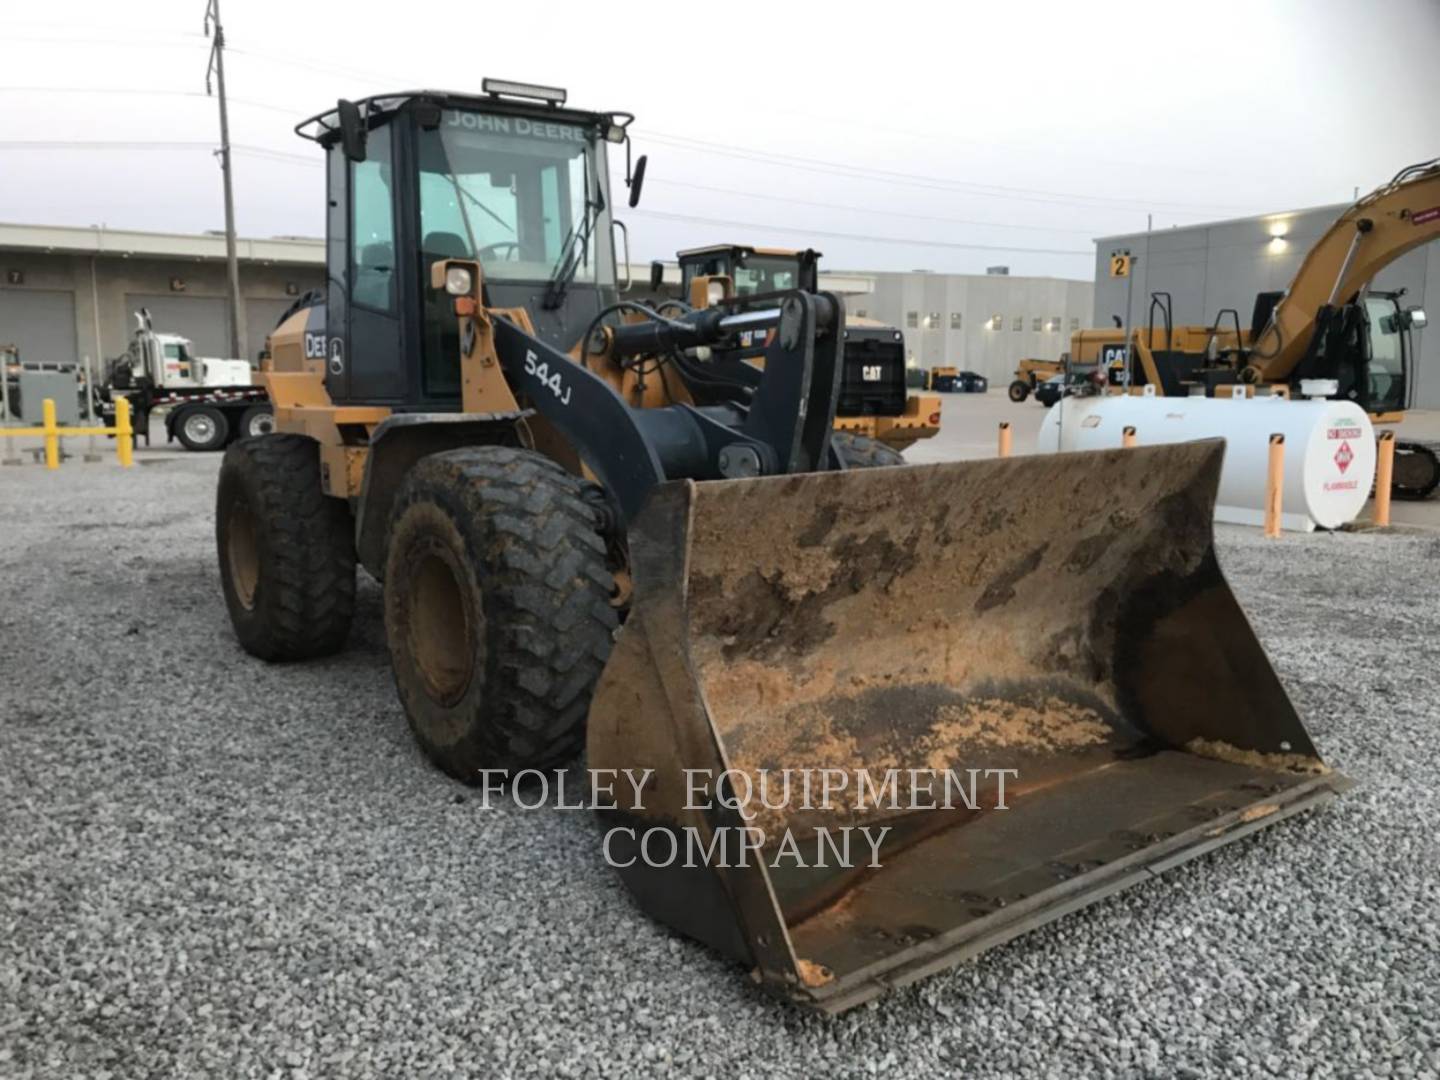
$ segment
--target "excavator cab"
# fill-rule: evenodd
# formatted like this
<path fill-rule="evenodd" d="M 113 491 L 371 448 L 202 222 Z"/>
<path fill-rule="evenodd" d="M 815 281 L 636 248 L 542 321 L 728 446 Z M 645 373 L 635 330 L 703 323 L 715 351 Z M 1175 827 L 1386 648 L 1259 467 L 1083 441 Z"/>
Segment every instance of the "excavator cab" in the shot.
<path fill-rule="evenodd" d="M 1365 290 L 1348 304 L 1322 307 L 1316 318 L 1315 331 L 1306 352 L 1296 367 L 1291 382 L 1313 379 L 1333 380 L 1336 386 L 1335 397 L 1354 401 L 1374 416 L 1401 412 L 1409 406 L 1410 373 L 1413 355 L 1412 326 L 1425 326 L 1424 309 L 1402 307 L 1403 291 Z"/>

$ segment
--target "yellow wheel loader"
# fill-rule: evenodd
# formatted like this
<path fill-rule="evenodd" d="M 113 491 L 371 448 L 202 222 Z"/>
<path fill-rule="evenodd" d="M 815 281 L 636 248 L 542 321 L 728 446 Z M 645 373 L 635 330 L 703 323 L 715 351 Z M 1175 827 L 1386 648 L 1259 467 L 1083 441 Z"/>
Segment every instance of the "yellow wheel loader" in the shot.
<path fill-rule="evenodd" d="M 595 853 L 613 863 L 641 910 L 740 961 L 766 990 L 805 1006 L 835 1012 L 956 962 L 1323 800 L 1344 785 L 1322 762 L 1216 564 L 1210 528 L 1223 447 L 1218 442 L 902 468 L 855 468 L 832 438 L 846 317 L 840 298 L 796 288 L 671 315 L 617 298 L 606 143 L 625 144 L 628 116 L 575 110 L 558 89 L 487 81 L 479 93 L 407 92 L 344 103 L 300 126 L 326 150 L 329 212 L 325 301 L 297 310 L 272 334 L 265 371 L 277 431 L 230 446 L 219 476 L 215 521 L 224 598 L 242 647 L 268 661 L 300 660 L 341 650 L 352 618 L 357 566 L 384 584 L 384 625 L 399 699 L 419 746 L 439 768 L 462 781 L 565 761 L 584 746 L 591 770 L 629 770 L 636 794 L 602 801 Z M 746 361 L 740 336 L 764 330 L 763 368 Z"/>
<path fill-rule="evenodd" d="M 835 424 L 844 444 L 886 463 L 901 463 L 900 451 L 939 433 L 942 413 L 939 398 L 926 394 L 908 394 L 906 379 L 907 358 L 902 330 L 870 318 L 851 316 L 846 317 L 844 366 Z M 716 244 L 678 252 L 677 259 L 681 274 L 681 294 L 690 306 L 702 308 L 735 296 L 750 296 L 790 289 L 817 291 L 820 251 L 753 247 L 739 244 Z M 654 262 L 651 269 L 651 292 L 660 292 L 663 278 L 663 264 Z"/>

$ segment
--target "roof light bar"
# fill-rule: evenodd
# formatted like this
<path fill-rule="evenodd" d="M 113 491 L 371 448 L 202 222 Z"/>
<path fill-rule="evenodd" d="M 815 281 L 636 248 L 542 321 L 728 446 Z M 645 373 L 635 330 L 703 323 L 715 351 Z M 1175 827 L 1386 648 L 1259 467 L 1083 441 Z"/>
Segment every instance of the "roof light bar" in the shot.
<path fill-rule="evenodd" d="M 482 91 L 486 94 L 543 101 L 555 105 L 563 105 L 567 98 L 567 93 L 564 89 L 504 80 L 485 78 L 482 82 Z"/>

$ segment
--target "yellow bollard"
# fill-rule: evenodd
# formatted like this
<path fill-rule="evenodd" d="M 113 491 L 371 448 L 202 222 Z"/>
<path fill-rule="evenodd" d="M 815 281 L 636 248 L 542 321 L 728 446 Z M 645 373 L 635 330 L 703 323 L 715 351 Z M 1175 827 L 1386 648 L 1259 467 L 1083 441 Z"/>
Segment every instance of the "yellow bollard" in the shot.
<path fill-rule="evenodd" d="M 1012 444 L 1012 436 L 1011 423 L 1002 421 L 999 425 L 998 448 L 998 457 L 1005 458 L 1011 456 Z"/>
<path fill-rule="evenodd" d="M 1378 454 L 1374 501 L 1374 526 L 1387 528 L 1390 524 L 1391 492 L 1393 475 L 1395 432 L 1386 430 L 1379 435 L 1377 448 Z"/>
<path fill-rule="evenodd" d="M 116 406 L 116 421 L 117 459 L 122 467 L 131 467 L 133 462 L 133 433 L 131 419 L 131 408 L 127 397 L 117 395 Z"/>
<path fill-rule="evenodd" d="M 1122 437 L 1122 447 L 1127 448 L 1131 448 L 1135 447 L 1137 443 L 1136 436 L 1136 428 L 1133 426 L 1127 426 L 1123 428 Z"/>
<path fill-rule="evenodd" d="M 58 469 L 60 465 L 59 446 L 59 438 L 54 399 L 46 398 L 43 402 L 42 415 L 43 419 L 44 450 L 47 469 Z"/>
<path fill-rule="evenodd" d="M 1280 433 L 1270 435 L 1269 446 L 1269 457 L 1266 490 L 1264 529 L 1265 536 L 1272 538 L 1279 538 L 1281 530 L 1282 496 L 1284 473 L 1284 435 Z"/>

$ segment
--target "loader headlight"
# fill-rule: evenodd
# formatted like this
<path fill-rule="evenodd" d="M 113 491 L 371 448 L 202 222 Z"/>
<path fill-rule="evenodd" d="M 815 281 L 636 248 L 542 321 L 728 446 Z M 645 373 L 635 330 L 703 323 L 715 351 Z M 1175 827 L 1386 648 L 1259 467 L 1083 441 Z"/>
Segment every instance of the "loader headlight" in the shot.
<path fill-rule="evenodd" d="M 471 293 L 473 285 L 472 275 L 468 268 L 460 266 L 452 266 L 446 269 L 445 280 L 445 291 L 452 296 L 465 296 Z"/>

